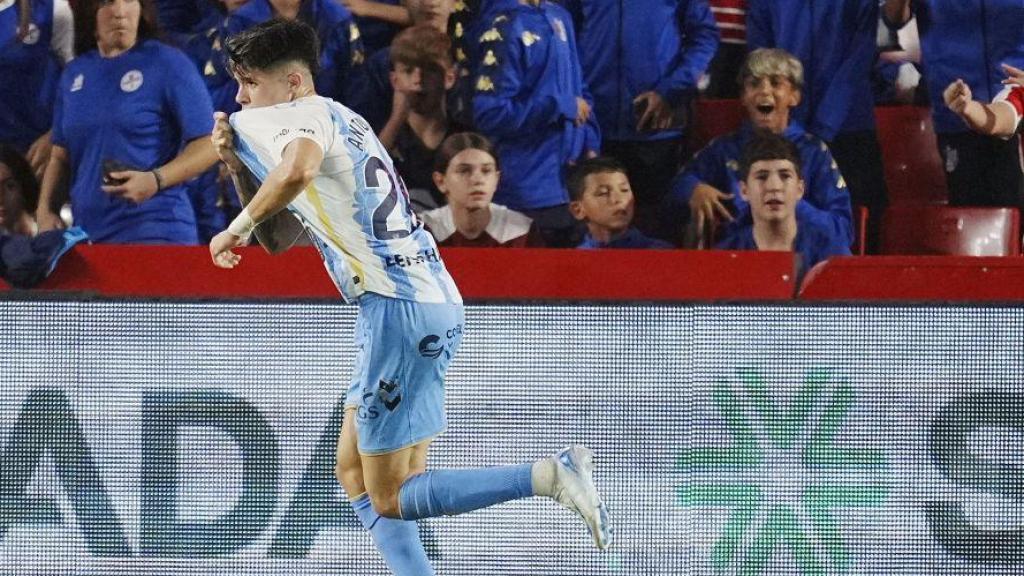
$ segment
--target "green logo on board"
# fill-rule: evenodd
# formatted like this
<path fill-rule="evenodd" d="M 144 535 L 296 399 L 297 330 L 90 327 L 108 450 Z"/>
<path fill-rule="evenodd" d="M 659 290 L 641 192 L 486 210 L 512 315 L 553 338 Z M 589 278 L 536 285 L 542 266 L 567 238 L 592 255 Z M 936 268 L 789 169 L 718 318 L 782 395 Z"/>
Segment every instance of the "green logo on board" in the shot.
<path fill-rule="evenodd" d="M 717 574 L 764 575 L 774 554 L 787 550 L 801 575 L 846 574 L 853 560 L 840 532 L 835 513 L 844 509 L 882 506 L 888 494 L 887 463 L 881 450 L 840 446 L 836 437 L 846 422 L 856 394 L 848 382 L 833 380 L 825 369 L 808 372 L 788 406 L 781 404 L 759 370 L 745 369 L 737 372 L 738 383 L 720 381 L 712 387 L 713 401 L 731 435 L 731 445 L 723 447 L 701 447 L 685 450 L 679 457 L 677 466 L 691 478 L 679 489 L 680 502 L 687 507 L 730 507 L 732 512 L 711 550 L 711 565 Z"/>

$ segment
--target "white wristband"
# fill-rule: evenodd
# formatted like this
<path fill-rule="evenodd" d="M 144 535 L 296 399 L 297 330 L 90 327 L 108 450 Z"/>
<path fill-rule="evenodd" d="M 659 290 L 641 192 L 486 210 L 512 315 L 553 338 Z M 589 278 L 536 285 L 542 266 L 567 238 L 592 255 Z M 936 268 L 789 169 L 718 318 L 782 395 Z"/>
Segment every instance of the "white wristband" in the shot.
<path fill-rule="evenodd" d="M 227 229 L 230 233 L 241 238 L 248 238 L 257 224 L 252 218 L 247 208 L 244 208 L 238 215 L 229 225 Z"/>

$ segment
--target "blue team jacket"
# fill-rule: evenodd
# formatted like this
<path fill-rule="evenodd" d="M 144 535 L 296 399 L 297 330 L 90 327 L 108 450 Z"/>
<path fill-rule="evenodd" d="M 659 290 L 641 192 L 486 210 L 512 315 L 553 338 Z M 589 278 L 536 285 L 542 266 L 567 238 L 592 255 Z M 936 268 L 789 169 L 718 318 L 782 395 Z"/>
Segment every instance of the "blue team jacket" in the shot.
<path fill-rule="evenodd" d="M 634 114 L 633 99 L 641 93 L 654 90 L 675 108 L 683 105 L 686 95 L 696 89 L 696 85 L 717 50 L 719 35 L 717 26 L 706 0 L 567 0 L 564 4 L 574 18 L 585 80 L 593 96 L 603 139 L 608 140 L 646 140 L 682 137 L 679 129 L 638 133 L 635 129 L 638 117 Z"/>
<path fill-rule="evenodd" d="M 574 122 L 577 114 L 577 97 L 583 97 L 592 102 L 583 82 L 571 18 L 561 6 L 545 0 L 537 6 L 520 4 L 518 0 L 494 0 L 489 11 L 493 17 L 479 37 L 477 72 L 474 82 L 474 122 L 477 129 L 494 141 L 500 158 L 502 175 L 494 201 L 516 210 L 538 209 L 568 203 L 563 172 L 566 166 L 580 157 L 588 150 L 599 151 L 600 133 L 593 113 L 588 124 L 577 127 Z"/>
<path fill-rule="evenodd" d="M 821 230 L 798 226 L 797 236 L 794 240 L 793 252 L 797 254 L 796 271 L 797 287 L 806 273 L 818 263 L 834 256 L 847 256 L 851 254 L 848 243 Z M 745 226 L 729 232 L 726 236 L 715 248 L 724 250 L 758 250 L 753 234 L 753 225 L 749 224 Z"/>
<path fill-rule="evenodd" d="M 879 16 L 877 0 L 830 0 L 826 2 L 807 0 L 748 0 L 747 37 L 749 48 L 771 47 L 782 48 L 795 55 L 804 65 L 805 83 L 801 105 L 794 110 L 794 117 L 816 135 L 827 141 L 832 141 L 838 133 L 875 130 L 873 96 L 870 75 L 876 56 L 876 38 Z"/>
<path fill-rule="evenodd" d="M 844 180 L 826 144 L 818 138 L 806 132 L 796 121 L 790 123 L 783 135 L 797 146 L 802 162 L 801 170 L 805 183 L 805 193 L 797 208 L 797 217 L 801 226 L 823 230 L 832 237 L 844 239 L 848 246 L 853 240 L 853 234 L 850 196 Z M 715 139 L 697 154 L 674 180 L 670 193 L 672 202 L 684 207 L 689 201 L 695 186 L 701 181 L 733 196 L 735 221 L 728 228 L 737 229 L 750 223 L 749 204 L 740 196 L 739 160 L 744 147 L 753 136 L 752 126 L 746 122 L 740 130 Z"/>
<path fill-rule="evenodd" d="M 941 133 L 964 132 L 968 130 L 964 122 L 945 106 L 942 95 L 945 88 L 959 77 L 970 86 L 975 100 L 989 103 L 1004 88 L 999 82 L 1006 76 L 999 64 L 1005 63 L 1024 68 L 1024 3 L 1020 0 L 916 0 L 911 3 L 915 13 L 921 41 L 922 57 L 925 68 L 936 131 Z"/>
<path fill-rule="evenodd" d="M 33 142 L 50 128 L 61 67 L 58 59 L 51 51 L 54 6 L 52 0 L 39 0 L 32 3 L 31 32 L 19 41 L 16 35 L 20 12 L 14 4 L 0 11 L 0 141 L 12 145 L 22 153 L 26 152 Z"/>

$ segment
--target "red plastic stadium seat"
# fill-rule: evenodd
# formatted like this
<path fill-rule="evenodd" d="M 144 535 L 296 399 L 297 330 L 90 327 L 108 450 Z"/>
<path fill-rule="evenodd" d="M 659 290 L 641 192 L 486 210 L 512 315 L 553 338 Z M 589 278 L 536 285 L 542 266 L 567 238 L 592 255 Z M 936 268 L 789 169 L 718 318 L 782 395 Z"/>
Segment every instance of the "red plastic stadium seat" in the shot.
<path fill-rule="evenodd" d="M 879 143 L 882 151 L 884 170 L 890 205 L 944 202 L 947 198 L 947 186 L 941 158 L 938 152 L 930 108 L 917 106 L 889 106 L 875 108 Z"/>
<path fill-rule="evenodd" d="M 881 244 L 881 253 L 886 254 L 927 255 L 999 256 L 1020 255 L 1021 243 L 1019 214 L 1016 208 L 982 207 L 954 207 L 943 205 L 904 205 L 889 206 L 883 218 Z"/>
<path fill-rule="evenodd" d="M 690 150 L 694 152 L 698 151 L 708 144 L 714 138 L 737 130 L 745 118 L 745 112 L 738 99 L 699 100 L 694 101 L 692 129 L 689 133 L 690 143 Z"/>

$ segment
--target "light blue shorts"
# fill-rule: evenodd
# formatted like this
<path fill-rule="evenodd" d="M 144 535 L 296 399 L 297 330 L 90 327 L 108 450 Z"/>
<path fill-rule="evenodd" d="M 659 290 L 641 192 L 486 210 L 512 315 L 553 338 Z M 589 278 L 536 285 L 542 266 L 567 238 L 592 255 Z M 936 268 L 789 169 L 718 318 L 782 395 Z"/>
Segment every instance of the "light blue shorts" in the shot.
<path fill-rule="evenodd" d="M 358 349 L 351 382 L 346 399 L 346 407 L 356 407 L 356 424 L 359 451 L 363 454 L 384 454 L 411 446 L 438 435 L 446 429 L 444 406 L 444 380 L 446 371 L 461 342 L 464 322 L 464 310 L 461 304 L 420 303 L 367 293 L 360 297 L 355 339 Z"/>

